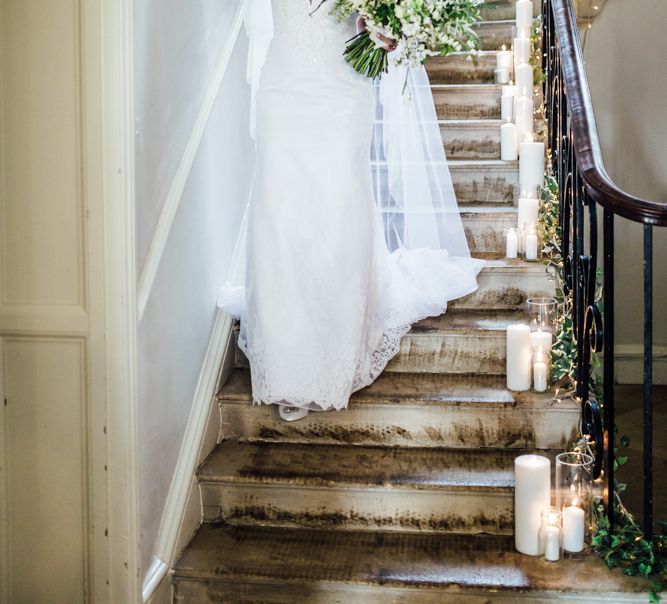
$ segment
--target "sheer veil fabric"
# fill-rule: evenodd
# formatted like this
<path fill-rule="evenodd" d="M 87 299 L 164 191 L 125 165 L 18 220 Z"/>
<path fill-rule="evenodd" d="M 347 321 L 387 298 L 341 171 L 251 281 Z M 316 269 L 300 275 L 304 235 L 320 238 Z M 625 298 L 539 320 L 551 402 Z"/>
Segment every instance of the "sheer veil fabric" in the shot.
<path fill-rule="evenodd" d="M 339 24 L 325 5 L 313 14 L 309 0 L 248 0 L 245 25 L 250 40 L 247 77 L 252 89 L 251 132 L 256 141 L 257 161 L 253 190 L 247 211 L 246 282 L 223 285 L 218 304 L 241 319 L 239 343 L 251 364 L 253 401 L 258 404 L 282 404 L 321 410 L 346 408 L 351 393 L 372 383 L 399 350 L 401 338 L 415 321 L 445 313 L 447 302 L 470 294 L 477 289 L 476 278 L 485 262 L 471 258 L 457 204 L 426 71 L 390 65 L 389 71 L 376 84 L 355 73 L 342 57 L 346 41 L 356 32 L 353 19 Z"/>

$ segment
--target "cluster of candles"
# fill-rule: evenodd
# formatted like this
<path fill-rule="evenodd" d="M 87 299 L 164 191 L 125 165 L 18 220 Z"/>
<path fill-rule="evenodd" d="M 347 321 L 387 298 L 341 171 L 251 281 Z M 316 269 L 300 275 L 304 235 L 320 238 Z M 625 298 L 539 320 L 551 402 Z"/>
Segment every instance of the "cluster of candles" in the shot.
<path fill-rule="evenodd" d="M 528 323 L 520 323 L 512 324 L 507 327 L 507 388 L 514 391 L 526 391 L 533 387 L 536 392 L 545 392 L 550 384 L 549 377 L 550 373 L 551 353 L 556 325 L 557 301 L 552 298 L 532 298 L 527 301 Z"/>
<path fill-rule="evenodd" d="M 533 556 L 543 556 L 548 562 L 557 562 L 563 554 L 575 559 L 584 555 L 587 529 L 587 512 L 590 506 L 592 490 L 592 457 L 582 453 L 563 453 L 556 457 L 556 475 L 555 506 L 552 506 L 551 471 L 551 462 L 549 458 L 539 455 L 523 455 L 515 459 L 515 547 L 521 553 Z"/>
<path fill-rule="evenodd" d="M 516 0 L 516 34 L 513 38 L 512 49 L 507 51 L 505 47 L 497 54 L 496 82 L 502 84 L 501 107 L 501 118 L 504 123 L 501 128 L 501 160 L 506 161 L 519 161 L 519 212 L 517 228 L 507 232 L 506 253 L 508 258 L 517 258 L 520 253 L 527 260 L 537 260 L 539 247 L 537 234 L 538 202 L 537 193 L 544 185 L 545 159 L 545 143 L 534 141 L 534 72 L 530 64 L 531 52 L 531 32 L 533 21 L 533 0 Z M 515 83 L 510 83 L 513 72 Z"/>

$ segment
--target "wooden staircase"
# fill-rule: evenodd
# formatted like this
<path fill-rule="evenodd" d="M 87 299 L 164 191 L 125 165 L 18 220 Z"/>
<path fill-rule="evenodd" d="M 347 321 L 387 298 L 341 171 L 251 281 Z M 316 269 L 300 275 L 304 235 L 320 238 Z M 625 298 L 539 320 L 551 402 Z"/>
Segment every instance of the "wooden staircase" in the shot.
<path fill-rule="evenodd" d="M 608 572 L 594 556 L 583 562 L 568 561 L 553 565 L 515 553 L 513 545 L 513 459 L 521 453 L 538 451 L 549 456 L 567 446 L 577 432 L 580 408 L 572 402 L 554 402 L 552 395 L 508 392 L 505 385 L 505 328 L 522 317 L 523 304 L 528 296 L 554 293 L 545 265 L 503 258 L 502 230 L 516 223 L 514 200 L 519 165 L 500 161 L 500 87 L 492 83 L 496 49 L 510 42 L 514 1 L 498 0 L 484 7 L 485 22 L 479 25 L 484 51 L 472 61 L 461 55 L 432 61 L 429 69 L 443 137 L 472 254 L 487 259 L 476 293 L 451 304 L 447 315 L 418 323 L 403 340 L 401 351 L 374 385 L 354 395 L 346 412 L 313 413 L 296 423 L 281 422 L 273 408 L 251 406 L 249 370 L 240 352 L 233 373 L 220 392 L 222 429 L 225 439 L 198 470 L 204 523 L 171 572 L 175 602 L 359 603 L 508 602 L 645 602 L 644 583 Z"/>

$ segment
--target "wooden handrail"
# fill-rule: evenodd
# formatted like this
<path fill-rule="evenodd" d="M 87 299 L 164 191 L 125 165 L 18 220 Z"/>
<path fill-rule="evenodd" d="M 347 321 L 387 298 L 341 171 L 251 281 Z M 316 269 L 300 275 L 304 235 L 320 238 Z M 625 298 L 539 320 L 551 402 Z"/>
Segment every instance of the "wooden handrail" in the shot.
<path fill-rule="evenodd" d="M 667 226 L 667 203 L 646 200 L 632 195 L 619 188 L 608 175 L 604 166 L 598 133 L 579 35 L 577 22 L 571 0 L 551 0 L 560 53 L 564 83 L 567 96 L 574 148 L 580 173 L 590 197 L 600 205 L 615 214 L 636 222 L 659 226 Z"/>

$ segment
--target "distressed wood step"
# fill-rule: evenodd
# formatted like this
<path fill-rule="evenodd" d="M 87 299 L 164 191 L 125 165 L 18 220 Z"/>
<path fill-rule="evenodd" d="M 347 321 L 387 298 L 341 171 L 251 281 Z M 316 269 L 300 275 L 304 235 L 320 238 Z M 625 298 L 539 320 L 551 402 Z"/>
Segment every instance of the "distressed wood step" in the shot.
<path fill-rule="evenodd" d="M 477 312 L 485 312 L 491 310 L 514 310 L 522 308 L 528 298 L 545 296 L 552 297 L 555 293 L 555 282 L 551 279 L 546 265 L 538 262 L 526 262 L 520 259 L 488 259 L 487 263 L 478 276 L 478 287 L 477 291 L 465 297 L 452 301 L 449 305 L 449 310 Z M 484 257 L 484 254 L 476 253 L 477 257 Z"/>
<path fill-rule="evenodd" d="M 501 115 L 501 86 L 494 84 L 462 84 L 440 85 L 436 84 L 431 87 L 438 118 L 442 120 L 485 119 L 500 119 Z"/>
<path fill-rule="evenodd" d="M 400 352 L 388 365 L 386 371 L 413 373 L 419 372 L 449 374 L 454 373 L 484 375 L 504 375 L 506 371 L 506 332 L 508 325 L 525 322 L 525 314 L 517 311 L 507 312 L 495 311 L 491 313 L 447 313 L 439 317 L 429 318 L 415 324 L 410 331 L 402 338 Z"/>
<path fill-rule="evenodd" d="M 515 199 L 518 182 L 518 162 L 507 162 L 499 160 L 455 160 L 448 162 L 458 203 L 463 206 L 472 203 L 496 203 L 513 205 Z"/>
<path fill-rule="evenodd" d="M 305 419 L 291 423 L 281 420 L 273 406 L 252 406 L 250 371 L 237 368 L 219 392 L 224 438 L 250 441 L 416 447 L 518 449 L 561 449 L 569 445 L 576 436 L 580 412 L 578 403 L 568 400 L 556 402 L 551 394 L 519 393 L 508 391 L 503 376 L 384 373 L 370 386 L 352 395 L 348 409 L 341 412 L 312 412 Z"/>
<path fill-rule="evenodd" d="M 500 160 L 501 153 L 500 144 L 500 130 L 503 123 L 501 120 L 444 120 L 439 123 L 447 158 L 451 160 Z"/>
<path fill-rule="evenodd" d="M 474 27 L 479 37 L 481 49 L 486 50 L 499 50 L 504 46 L 509 49 L 512 43 L 512 29 L 516 24 L 515 18 L 504 20 L 489 20 L 480 22 Z"/>
<path fill-rule="evenodd" d="M 516 0 L 487 0 L 481 10 L 482 19 L 486 21 L 503 20 L 515 20 L 516 16 Z M 541 9 L 541 2 L 534 0 L 533 5 L 533 12 L 535 17 L 539 16 Z"/>
<path fill-rule="evenodd" d="M 392 530 L 467 533 L 512 534 L 513 522 L 514 452 L 503 450 L 482 451 L 303 444 L 274 444 L 227 441 L 219 446 L 198 472 L 205 522 L 225 521 L 234 524 L 344 529 L 349 530 Z"/>
<path fill-rule="evenodd" d="M 435 57 L 430 59 L 426 65 L 427 71 L 431 84 L 490 84 L 494 83 L 497 60 L 497 51 L 479 51 L 471 53 L 463 52 L 453 53 L 445 57 Z"/>
<path fill-rule="evenodd" d="M 479 253 L 483 254 L 496 253 L 503 255 L 505 250 L 504 229 L 516 227 L 517 223 L 517 210 L 513 208 L 485 206 L 477 207 L 464 207 L 461 212 L 461 216 L 469 246 L 473 255 Z"/>
<path fill-rule="evenodd" d="M 624 576 L 620 570 L 610 571 L 594 554 L 582 561 L 568 560 L 553 564 L 514 552 L 513 538 L 502 536 L 467 536 L 414 533 L 347 532 L 343 531 L 262 527 L 243 527 L 221 524 L 203 526 L 175 565 L 172 575 L 174 602 L 178 604 L 246 603 L 284 604 L 305 603 L 421 604 L 498 602 L 536 604 L 551 601 L 589 604 L 646 602 L 646 583 L 641 578 Z"/>

